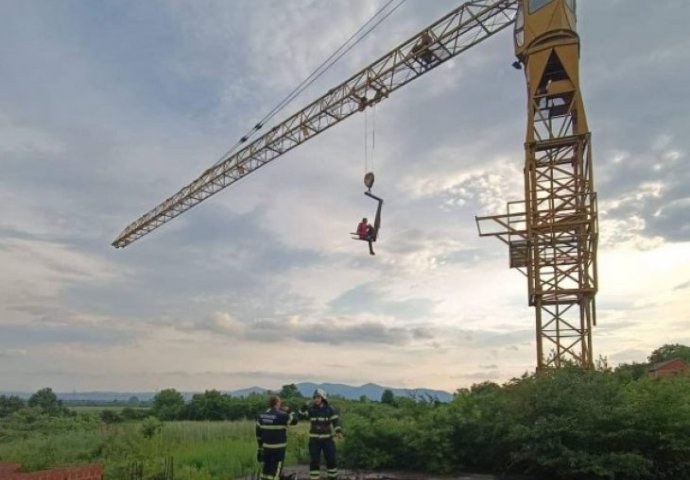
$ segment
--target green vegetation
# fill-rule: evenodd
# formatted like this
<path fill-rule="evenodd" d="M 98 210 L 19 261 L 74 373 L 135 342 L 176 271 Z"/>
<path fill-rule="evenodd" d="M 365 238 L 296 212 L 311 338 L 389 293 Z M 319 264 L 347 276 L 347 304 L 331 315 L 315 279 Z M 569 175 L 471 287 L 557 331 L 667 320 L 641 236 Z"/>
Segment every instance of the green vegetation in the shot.
<path fill-rule="evenodd" d="M 571 368 L 524 376 L 501 386 L 488 382 L 458 391 L 453 401 L 444 405 L 415 402 L 397 398 L 393 404 L 353 403 L 342 408 L 348 435 L 342 458 L 348 465 L 374 469 L 391 468 L 442 473 L 464 471 L 523 474 L 535 479 L 563 480 L 632 479 L 670 480 L 690 477 L 690 376 L 656 378 L 644 375 L 634 379 L 624 367 L 614 371 L 603 365 L 594 371 Z"/>
<path fill-rule="evenodd" d="M 266 403 L 266 397 L 258 396 L 238 401 L 256 408 L 245 419 L 232 422 L 214 421 L 162 421 L 152 414 L 157 413 L 164 418 L 172 417 L 172 411 L 181 414 L 179 410 L 169 408 L 170 404 L 180 406 L 175 390 L 162 391 L 153 409 L 125 407 L 119 411 L 111 406 L 87 408 L 79 407 L 77 412 L 63 407 L 50 389 L 41 389 L 27 403 L 16 397 L 0 397 L 0 462 L 21 463 L 26 470 L 32 471 L 67 465 L 95 462 L 105 464 L 105 478 L 114 480 L 125 479 L 132 463 L 142 463 L 145 479 L 161 478 L 166 457 L 174 458 L 176 480 L 193 480 L 217 478 L 231 478 L 249 474 L 257 469 L 253 417 Z M 288 453 L 288 463 L 306 459 L 306 424 L 291 432 L 292 441 Z M 202 394 L 193 403 L 196 407 L 206 395 Z M 217 398 L 216 393 L 209 393 L 210 398 Z M 214 409 L 202 411 L 212 415 Z M 182 407 L 188 409 L 190 404 L 182 403 Z"/>
<path fill-rule="evenodd" d="M 653 351 L 647 360 L 652 364 L 667 361 L 672 359 L 679 358 L 689 363 L 690 363 L 690 347 L 678 344 L 667 344 Z"/>
<path fill-rule="evenodd" d="M 485 382 L 457 392 L 452 402 L 444 404 L 429 398 L 418 399 L 395 397 L 391 391 L 384 392 L 380 401 L 331 399 L 343 418 L 346 438 L 338 447 L 341 465 L 359 469 L 391 469 L 445 473 L 468 471 L 527 475 L 531 479 L 570 480 L 664 480 L 690 478 L 690 375 L 658 378 L 647 375 L 647 364 L 623 365 L 613 370 L 602 364 L 592 371 L 583 371 L 575 367 L 522 376 L 503 385 Z M 27 403 L 15 397 L 0 397 L 0 462 L 17 462 L 32 470 L 97 461 L 105 465 L 107 480 L 125 479 L 131 462 L 141 462 L 146 479 L 160 478 L 166 456 L 174 458 L 176 480 L 198 480 L 238 477 L 256 470 L 253 417 L 266 406 L 266 395 L 252 395 L 246 398 L 233 398 L 214 390 L 195 395 L 188 403 L 174 389 L 162 390 L 154 399 L 151 409 L 126 407 L 119 410 L 108 407 L 76 412 L 63 406 L 49 389 L 41 389 Z M 288 463 L 307 462 L 307 425 L 303 424 L 290 432 Z M 686 353 L 688 346 L 666 345 L 650 354 L 650 361 L 664 361 Z M 294 385 L 285 385 L 280 393 L 293 409 L 305 402 Z"/>
<path fill-rule="evenodd" d="M 146 478 L 160 478 L 166 456 L 175 458 L 175 479 L 230 478 L 248 474 L 256 468 L 255 456 L 254 421 L 224 422 L 161 422 L 152 416 L 143 421 L 104 425 L 97 414 L 80 414 L 75 416 L 49 418 L 42 415 L 34 417 L 14 418 L 9 422 L 4 422 L 0 436 L 0 462 L 19 462 L 28 470 L 39 470 L 58 466 L 94 462 L 103 463 L 106 467 L 106 479 L 124 479 L 131 463 L 141 461 Z M 297 449 L 295 444 L 289 460 L 295 461 Z"/>

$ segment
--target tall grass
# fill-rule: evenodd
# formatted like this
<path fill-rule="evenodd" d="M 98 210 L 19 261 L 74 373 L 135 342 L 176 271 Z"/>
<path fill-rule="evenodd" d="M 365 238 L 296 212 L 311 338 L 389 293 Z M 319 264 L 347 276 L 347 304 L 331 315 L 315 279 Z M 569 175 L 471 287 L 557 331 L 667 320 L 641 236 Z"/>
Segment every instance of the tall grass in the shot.
<path fill-rule="evenodd" d="M 160 478 L 166 456 L 174 459 L 176 480 L 205 480 L 213 478 L 233 478 L 247 475 L 257 470 L 256 454 L 255 425 L 253 421 L 217 422 L 199 422 L 181 421 L 163 423 L 159 432 L 147 437 L 142 431 L 142 422 L 132 422 L 110 425 L 86 422 L 78 430 L 22 432 L 21 436 L 6 435 L 0 442 L 0 462 L 20 462 L 26 470 L 38 470 L 61 466 L 92 462 L 104 463 L 106 480 L 127 480 L 130 463 L 141 462 L 144 467 L 144 475 L 146 479 Z M 301 425 L 290 430 L 290 436 L 287 463 L 292 464 L 307 457 L 307 444 L 306 425 Z"/>

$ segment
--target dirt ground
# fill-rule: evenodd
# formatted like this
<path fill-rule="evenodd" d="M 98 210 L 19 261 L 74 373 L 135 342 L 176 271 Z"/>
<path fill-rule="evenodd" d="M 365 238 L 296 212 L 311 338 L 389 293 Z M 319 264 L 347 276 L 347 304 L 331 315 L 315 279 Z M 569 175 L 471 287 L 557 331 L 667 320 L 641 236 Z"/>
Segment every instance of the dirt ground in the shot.
<path fill-rule="evenodd" d="M 488 475 L 466 474 L 459 474 L 451 476 L 443 476 L 429 475 L 421 473 L 385 472 L 375 472 L 377 473 L 345 470 L 340 470 L 338 480 L 499 480 L 499 477 Z M 283 470 L 282 478 L 286 480 L 309 480 L 308 466 L 302 464 L 301 466 L 287 467 Z M 259 478 L 259 476 L 243 477 L 237 480 L 253 480 Z M 326 476 L 325 471 L 322 470 L 321 478 L 325 480 Z"/>

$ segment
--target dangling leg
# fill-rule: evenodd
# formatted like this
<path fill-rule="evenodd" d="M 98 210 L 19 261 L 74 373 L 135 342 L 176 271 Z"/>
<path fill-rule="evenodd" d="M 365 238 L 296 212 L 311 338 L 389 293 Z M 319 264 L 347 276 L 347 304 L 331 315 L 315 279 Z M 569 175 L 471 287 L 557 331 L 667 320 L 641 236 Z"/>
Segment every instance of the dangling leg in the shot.
<path fill-rule="evenodd" d="M 374 240 L 376 240 L 378 236 L 378 232 L 380 228 L 381 224 L 381 213 L 383 201 L 384 200 L 378 199 L 378 205 L 376 214 L 375 218 L 374 229 Z"/>
<path fill-rule="evenodd" d="M 375 255 L 375 252 L 373 250 L 373 241 L 370 237 L 368 240 L 368 242 L 370 255 Z"/>
<path fill-rule="evenodd" d="M 376 200 L 378 203 L 375 219 L 373 226 L 374 227 L 373 240 L 376 241 L 381 224 L 381 213 L 382 209 L 383 199 L 374 195 L 369 192 L 365 192 L 365 195 Z"/>

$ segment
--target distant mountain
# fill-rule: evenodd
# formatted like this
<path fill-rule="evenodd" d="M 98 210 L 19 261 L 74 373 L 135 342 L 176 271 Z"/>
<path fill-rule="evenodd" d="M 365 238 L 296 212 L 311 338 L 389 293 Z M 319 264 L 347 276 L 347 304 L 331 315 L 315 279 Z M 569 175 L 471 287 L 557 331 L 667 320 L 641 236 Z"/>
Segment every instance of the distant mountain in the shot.
<path fill-rule="evenodd" d="M 422 399 L 437 399 L 442 402 L 452 401 L 452 394 L 446 391 L 421 388 L 414 389 L 392 388 L 370 383 L 359 386 L 331 383 L 318 383 L 303 382 L 296 385 L 301 394 L 310 398 L 316 388 L 322 388 L 330 395 L 338 396 L 353 400 L 357 400 L 363 396 L 370 400 L 379 401 L 384 391 L 389 388 L 396 397 L 408 397 Z M 139 402 L 150 402 L 157 392 L 55 392 L 59 399 L 69 403 L 108 403 L 135 404 Z M 245 397 L 252 394 L 263 394 L 269 391 L 278 392 L 280 388 L 270 389 L 254 386 L 253 387 L 223 392 L 236 397 Z M 19 392 L 0 392 L 0 395 L 14 395 L 27 400 L 33 393 Z M 181 392 L 185 400 L 189 401 L 196 392 Z"/>
<path fill-rule="evenodd" d="M 263 394 L 269 391 L 268 389 L 260 387 L 255 386 L 247 388 L 226 392 L 226 393 L 232 396 L 239 397 L 245 397 L 254 394 Z"/>
<path fill-rule="evenodd" d="M 421 399 L 437 399 L 442 402 L 449 402 L 453 398 L 452 394 L 446 391 L 422 388 L 412 389 L 396 388 L 392 388 L 370 383 L 359 386 L 353 386 L 344 384 L 303 382 L 296 385 L 301 394 L 307 397 L 311 397 L 314 391 L 318 388 L 324 389 L 328 394 L 342 397 L 353 400 L 357 400 L 364 396 L 370 400 L 379 401 L 383 393 L 386 389 L 390 389 L 396 397 L 405 397 Z M 252 387 L 250 388 L 228 392 L 230 395 L 239 397 L 257 393 L 264 393 L 270 390 L 260 387 Z"/>
<path fill-rule="evenodd" d="M 371 400 L 379 401 L 384 391 L 387 389 L 391 390 L 396 397 L 407 397 L 421 399 L 437 399 L 442 402 L 450 402 L 454 396 L 450 393 L 445 391 L 423 388 L 410 389 L 404 388 L 392 388 L 370 383 L 359 386 L 353 386 L 342 384 L 324 383 L 318 384 L 305 382 L 296 384 L 300 392 L 305 396 L 310 397 L 316 388 L 322 388 L 330 395 L 335 395 L 350 399 L 356 400 L 363 396 Z"/>

